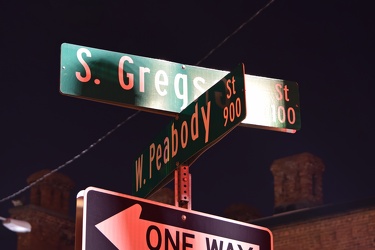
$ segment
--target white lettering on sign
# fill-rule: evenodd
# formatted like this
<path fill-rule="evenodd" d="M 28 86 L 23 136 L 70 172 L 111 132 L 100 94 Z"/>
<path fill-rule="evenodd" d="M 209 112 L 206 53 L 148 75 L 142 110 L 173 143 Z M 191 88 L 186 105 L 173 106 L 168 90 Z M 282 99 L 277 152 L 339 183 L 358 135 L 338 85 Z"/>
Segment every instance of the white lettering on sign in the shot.
<path fill-rule="evenodd" d="M 146 110 L 151 112 L 169 115 L 174 115 L 182 110 L 202 94 L 224 75 L 230 72 L 179 64 L 162 60 L 86 47 L 70 44 L 63 44 L 61 53 L 60 92 L 65 95 L 73 96 L 131 108 Z M 295 133 L 300 127 L 300 112 L 298 92 L 298 83 L 256 76 L 245 75 L 247 103 L 246 105 L 247 115 L 241 124 L 291 133 Z M 233 119 L 236 109 L 236 103 L 233 99 L 233 105 L 228 107 L 227 120 Z M 228 85 L 228 90 L 234 90 Z"/>
<path fill-rule="evenodd" d="M 237 90 L 235 76 L 232 76 L 228 79 L 224 79 L 216 84 L 224 84 L 225 89 L 219 91 L 211 90 L 213 95 L 212 102 L 206 99 L 203 106 L 199 107 L 197 100 L 189 106 L 190 111 L 183 112 L 193 112 L 188 116 L 187 120 L 180 120 L 172 122 L 167 129 L 169 132 L 165 137 L 151 143 L 146 151 L 135 160 L 135 192 L 139 192 L 148 180 L 152 179 L 157 171 L 161 171 L 167 164 L 172 164 L 172 166 L 183 163 L 188 160 L 188 157 L 182 159 L 181 157 L 174 159 L 181 151 L 187 148 L 191 151 L 189 157 L 193 157 L 197 152 L 211 145 L 215 140 L 219 138 L 231 129 L 236 122 L 239 123 L 239 119 L 245 115 L 246 109 L 242 110 L 245 105 L 241 99 L 244 89 Z M 223 123 L 216 121 L 214 131 L 220 131 L 219 134 L 215 134 L 214 138 L 210 138 L 211 118 L 211 109 L 216 110 L 217 107 L 222 113 L 222 119 Z M 194 146 L 189 146 L 189 143 L 198 140 L 201 144 L 199 148 L 194 148 Z M 163 179 L 170 173 L 163 171 L 164 174 Z M 206 96 L 202 96 L 201 98 L 207 98 Z"/>
<path fill-rule="evenodd" d="M 240 117 L 242 112 L 241 107 L 241 100 L 238 96 L 238 98 L 236 98 L 235 102 L 231 102 L 225 106 L 223 110 L 224 126 L 225 128 L 227 125 L 229 119 L 229 122 L 233 122 L 236 118 Z M 236 94 L 235 84 L 235 80 L 234 75 L 232 78 L 227 80 L 226 82 L 226 86 L 227 92 L 226 97 L 227 103 L 231 97 Z"/>
<path fill-rule="evenodd" d="M 84 48 L 81 48 L 77 50 L 77 56 L 78 60 L 82 65 L 84 68 L 85 72 L 85 76 L 83 77 L 80 72 L 76 72 L 77 81 L 78 80 L 81 82 L 88 82 L 91 78 L 91 71 L 88 65 L 84 60 L 82 56 L 82 54 L 86 54 L 87 57 L 91 57 L 91 53 L 88 49 Z"/>
<path fill-rule="evenodd" d="M 123 75 L 124 71 L 123 65 L 127 60 L 129 63 L 133 63 L 133 61 L 130 57 L 126 56 L 124 56 L 120 58 L 118 69 L 118 75 L 120 86 L 125 90 L 129 90 L 133 88 L 134 84 L 134 75 L 129 73 L 126 74 L 126 75 L 128 79 L 128 83 L 125 83 Z"/>
<path fill-rule="evenodd" d="M 188 104 L 188 90 L 189 82 L 188 75 L 179 73 L 176 74 L 173 79 L 169 79 L 165 70 L 157 70 L 152 73 L 150 68 L 143 65 L 138 67 L 138 72 L 132 72 L 133 67 L 128 66 L 130 65 L 134 65 L 134 61 L 132 57 L 128 55 L 120 57 L 117 70 L 118 74 L 118 78 L 119 84 L 124 91 L 135 91 L 134 87 L 137 81 L 139 86 L 138 93 L 155 92 L 162 97 L 173 94 L 177 99 L 182 100 L 182 104 L 179 110 L 183 110 Z M 86 48 L 79 48 L 76 53 L 78 61 L 80 62 L 84 69 L 84 77 L 81 72 L 76 72 L 76 77 L 78 81 L 85 83 L 91 80 L 92 75 L 91 70 L 88 64 L 84 59 L 84 56 L 92 58 L 91 52 Z M 197 98 L 200 94 L 204 93 L 207 88 L 202 87 L 202 85 L 206 84 L 206 80 L 202 77 L 198 76 L 192 79 L 192 84 L 197 91 L 194 91 L 194 99 Z M 168 85 L 173 84 L 174 93 L 168 93 Z M 153 84 L 149 82 L 146 82 L 146 75 L 151 76 L 147 79 L 153 80 Z M 98 79 L 93 80 L 96 84 L 100 84 L 100 80 Z M 135 75 L 139 75 L 139 79 L 135 79 Z M 127 75 L 123 75 L 125 71 Z"/>
<path fill-rule="evenodd" d="M 285 84 L 283 88 L 283 85 L 279 83 L 275 84 L 276 96 L 276 100 L 281 101 L 282 101 L 282 105 L 275 106 L 275 104 L 271 104 L 271 110 L 273 122 L 286 123 L 286 119 L 289 124 L 294 124 L 296 121 L 296 113 L 294 108 L 292 107 L 288 107 L 286 111 L 285 108 L 284 102 L 289 102 L 290 100 L 288 95 L 289 91 L 287 84 L 286 86 Z"/>
<path fill-rule="evenodd" d="M 193 249 L 200 250 L 260 250 L 259 245 L 227 238 L 192 230 L 177 227 L 146 220 L 140 218 L 142 208 L 140 204 L 136 204 L 128 208 L 95 225 L 96 228 L 111 242 L 120 250 L 136 249 L 161 250 L 189 250 Z"/>
<path fill-rule="evenodd" d="M 247 83 L 251 82 L 251 84 L 246 84 L 247 115 L 247 116 L 241 123 L 247 124 L 262 125 L 266 124 L 277 127 L 281 127 L 295 125 L 298 121 L 299 109 L 299 105 L 292 105 L 293 100 L 291 100 L 289 85 L 284 83 L 282 80 L 272 80 L 273 84 L 269 85 L 269 79 L 263 78 L 257 78 L 249 75 L 245 75 L 245 80 Z M 294 129 L 286 131 L 292 133 L 296 132 Z"/>
<path fill-rule="evenodd" d="M 151 143 L 149 147 L 149 179 L 153 178 L 152 177 L 153 168 L 159 171 L 163 165 L 167 164 L 171 160 L 178 154 L 179 150 L 186 148 L 190 142 L 198 139 L 203 136 L 204 138 L 204 142 L 207 143 L 209 139 L 211 110 L 211 101 L 207 101 L 206 106 L 202 106 L 199 110 L 198 103 L 195 104 L 194 109 L 194 113 L 191 115 L 190 120 L 186 120 L 182 122 L 180 127 L 175 127 L 175 121 L 171 125 L 170 137 L 165 137 L 162 144 Z M 135 162 L 136 176 L 136 192 L 146 182 L 145 178 L 142 183 L 142 180 L 143 153 Z M 203 131 L 199 131 L 199 123 L 203 123 L 204 129 Z M 201 120 L 199 117 L 198 112 L 201 112 Z"/>

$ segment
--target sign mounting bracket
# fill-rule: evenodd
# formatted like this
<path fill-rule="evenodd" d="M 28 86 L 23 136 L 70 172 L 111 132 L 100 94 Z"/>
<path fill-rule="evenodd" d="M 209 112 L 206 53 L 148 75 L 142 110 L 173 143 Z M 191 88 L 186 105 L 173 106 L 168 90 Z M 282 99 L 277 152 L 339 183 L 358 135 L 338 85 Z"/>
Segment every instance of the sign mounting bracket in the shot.
<path fill-rule="evenodd" d="M 178 166 L 176 170 L 175 171 L 175 206 L 189 209 L 191 210 L 192 209 L 191 188 L 191 175 L 189 172 L 189 165 L 185 165 L 183 164 L 179 166 Z"/>

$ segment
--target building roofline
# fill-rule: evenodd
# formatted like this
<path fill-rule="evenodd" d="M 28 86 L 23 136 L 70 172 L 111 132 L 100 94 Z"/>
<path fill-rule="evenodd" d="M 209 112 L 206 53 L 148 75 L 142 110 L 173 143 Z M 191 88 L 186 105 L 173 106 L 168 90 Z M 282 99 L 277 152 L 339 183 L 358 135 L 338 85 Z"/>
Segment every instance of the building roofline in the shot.
<path fill-rule="evenodd" d="M 354 211 L 359 209 L 375 207 L 375 197 L 370 197 L 362 199 L 343 203 L 322 205 L 320 206 L 309 208 L 299 209 L 291 211 L 280 213 L 270 216 L 248 221 L 248 223 L 266 227 L 272 227 L 309 220 L 327 216 L 334 214 L 346 213 Z"/>

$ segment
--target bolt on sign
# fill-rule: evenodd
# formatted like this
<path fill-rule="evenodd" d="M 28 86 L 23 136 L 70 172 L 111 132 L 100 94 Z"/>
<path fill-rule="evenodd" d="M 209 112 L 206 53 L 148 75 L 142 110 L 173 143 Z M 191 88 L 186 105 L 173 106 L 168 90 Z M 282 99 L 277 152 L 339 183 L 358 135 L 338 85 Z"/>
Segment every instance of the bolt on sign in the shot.
<path fill-rule="evenodd" d="M 246 116 L 246 99 L 244 71 L 244 65 L 240 64 L 233 71 L 228 74 L 191 103 L 174 118 L 149 145 L 135 161 L 134 172 L 133 195 L 141 197 L 146 197 L 173 179 L 173 172 L 180 165 L 190 165 L 206 150 L 217 142 L 237 126 Z"/>
<path fill-rule="evenodd" d="M 81 46 L 67 43 L 62 43 L 61 48 L 60 90 L 61 94 L 120 106 L 144 111 L 173 116 L 179 113 L 204 92 L 230 72 L 187 65 L 156 59 Z M 294 82 L 249 75 L 245 75 L 248 116 L 241 122 L 241 126 L 251 127 L 293 133 L 301 128 L 298 84 Z"/>
<path fill-rule="evenodd" d="M 171 249 L 180 250 L 273 250 L 273 235 L 269 229 L 259 226 L 190 210 L 106 190 L 94 187 L 88 187 L 77 195 L 77 204 L 79 199 L 81 204 L 76 223 L 76 249 L 89 250 L 136 250 L 140 249 L 165 250 Z"/>

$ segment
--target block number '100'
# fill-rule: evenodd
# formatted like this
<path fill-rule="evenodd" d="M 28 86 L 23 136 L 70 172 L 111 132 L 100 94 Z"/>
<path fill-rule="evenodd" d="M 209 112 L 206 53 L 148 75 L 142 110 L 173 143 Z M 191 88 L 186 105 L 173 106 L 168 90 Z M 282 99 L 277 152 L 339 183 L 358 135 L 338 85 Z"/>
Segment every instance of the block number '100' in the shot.
<path fill-rule="evenodd" d="M 296 115 L 295 110 L 291 107 L 289 107 L 286 111 L 284 106 L 281 106 L 275 107 L 275 105 L 271 105 L 271 110 L 272 114 L 273 122 L 276 122 L 285 123 L 286 119 L 286 117 L 289 124 L 294 124 L 296 121 Z"/>

